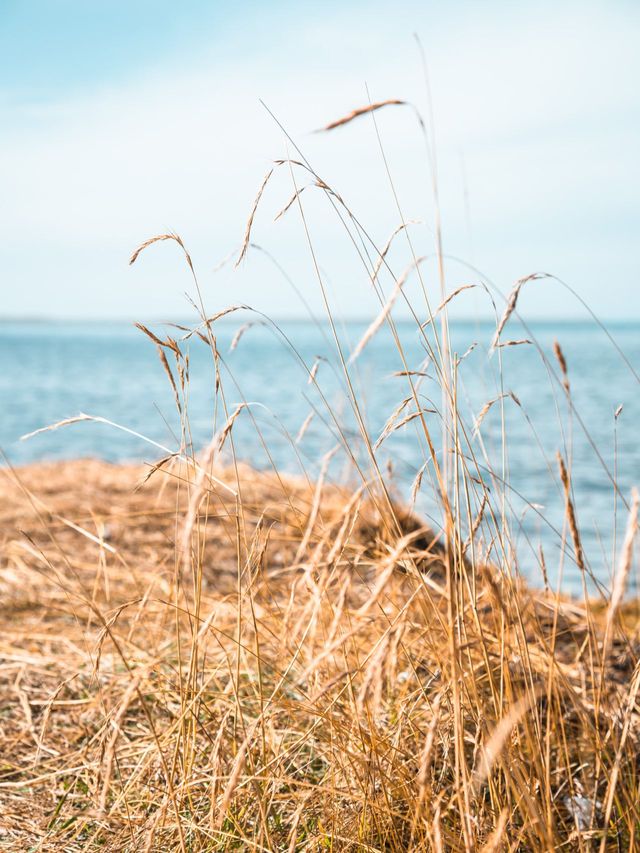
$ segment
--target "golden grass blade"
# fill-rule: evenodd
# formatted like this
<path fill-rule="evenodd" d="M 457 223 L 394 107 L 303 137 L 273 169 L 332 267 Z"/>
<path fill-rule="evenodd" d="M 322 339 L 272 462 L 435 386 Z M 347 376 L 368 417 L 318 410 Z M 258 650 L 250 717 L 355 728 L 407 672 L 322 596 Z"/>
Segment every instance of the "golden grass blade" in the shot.
<path fill-rule="evenodd" d="M 522 288 L 527 282 L 550 277 L 547 273 L 534 273 L 518 280 L 509 295 L 507 301 L 507 305 L 499 322 L 491 345 L 492 350 L 498 347 L 500 335 L 510 317 L 516 308 L 519 295 Z"/>
<path fill-rule="evenodd" d="M 444 853 L 445 849 L 442 834 L 441 810 L 440 801 L 438 800 L 435 806 L 432 822 L 433 842 L 433 847 L 434 853 Z"/>
<path fill-rule="evenodd" d="M 475 438 L 478 435 L 483 421 L 495 403 L 496 403 L 510 395 L 507 393 L 503 393 L 485 403 L 475 419 L 472 434 Z"/>
<path fill-rule="evenodd" d="M 494 349 L 502 348 L 511 347 L 515 346 L 528 345 L 532 344 L 532 341 L 528 339 L 518 339 L 516 340 L 510 340 L 502 342 L 496 343 Z"/>
<path fill-rule="evenodd" d="M 210 330 L 212 325 L 222 318 L 239 310 L 250 310 L 250 306 L 240 303 L 222 309 L 211 316 L 205 318 L 199 325 L 194 328 L 188 329 L 186 334 L 179 339 L 182 341 L 187 341 L 195 335 L 201 339 L 206 345 L 211 346 L 211 342 L 210 338 L 203 334 L 201 330 L 206 329 Z M 175 351 L 177 355 L 181 354 L 177 344 L 171 337 L 167 341 L 164 345 L 168 346 Z M 182 331 L 185 327 L 179 327 Z M 145 331 L 144 327 L 139 326 Z"/>
<path fill-rule="evenodd" d="M 326 360 L 320 356 L 316 356 L 308 377 L 307 384 L 310 385 L 315 383 L 319 367 L 320 361 Z"/>
<path fill-rule="evenodd" d="M 637 490 L 635 487 L 632 491 L 632 498 L 625 536 L 613 584 L 611 596 L 607 612 L 606 631 L 606 636 L 610 638 L 617 613 L 623 600 L 632 563 L 634 542 L 638 529 L 638 514 L 640 498 Z"/>
<path fill-rule="evenodd" d="M 133 677 L 120 702 L 118 709 L 110 721 L 111 733 L 106 744 L 102 764 L 102 785 L 98 803 L 98 813 L 106 817 L 107 811 L 107 801 L 112 775 L 116 747 L 118 738 L 122 735 L 121 724 L 137 691 L 142 678 L 142 673 L 136 673 Z"/>
<path fill-rule="evenodd" d="M 420 468 L 417 473 L 412 484 L 411 491 L 411 503 L 415 504 L 418 494 L 421 488 L 423 477 L 427 467 L 428 463 L 426 461 Z"/>
<path fill-rule="evenodd" d="M 220 829 L 226 813 L 239 782 L 245 765 L 247 752 L 255 731 L 260 720 L 256 720 L 251 726 L 235 757 L 230 775 L 218 811 L 218 818 L 215 826 Z"/>
<path fill-rule="evenodd" d="M 524 696 L 517 701 L 509 711 L 497 724 L 486 742 L 481 746 L 478 758 L 473 773 L 473 791 L 478 795 L 483 784 L 487 779 L 493 766 L 503 750 L 515 726 L 530 709 L 537 696 Z"/>
<path fill-rule="evenodd" d="M 129 266 L 135 263 L 142 251 L 143 251 L 150 246 L 158 242 L 169 240 L 175 241 L 183 251 L 189 266 L 193 271 L 193 266 L 191 258 L 181 238 L 176 233 L 167 233 L 165 234 L 157 235 L 143 242 L 132 254 L 129 261 Z"/>
<path fill-rule="evenodd" d="M 338 127 L 343 126 L 364 115 L 371 113 L 387 106 L 400 105 L 406 105 L 407 102 L 399 99 L 388 99 L 383 101 L 378 102 L 354 109 L 348 114 L 328 124 L 316 132 L 323 132 L 332 130 Z"/>
<path fill-rule="evenodd" d="M 479 853 L 497 853 L 504 849 L 504 834 L 509 815 L 509 811 L 506 807 L 502 809 L 495 827 L 481 849 Z"/>
<path fill-rule="evenodd" d="M 420 220 L 407 220 L 396 227 L 388 239 L 385 245 L 379 255 L 371 277 L 373 283 L 377 282 L 381 269 L 390 250 L 396 236 L 404 230 L 410 225 L 415 224 L 420 224 Z"/>
<path fill-rule="evenodd" d="M 584 571 L 586 567 L 580 534 L 577 522 L 574 505 L 571 496 L 571 485 L 569 475 L 564 460 L 559 452 L 556 455 L 559 468 L 561 480 L 564 488 L 566 512 L 573 543 L 574 547 L 576 562 L 581 571 Z"/>
<path fill-rule="evenodd" d="M 487 492 L 483 492 L 482 495 L 480 507 L 473 521 L 469 534 L 462 547 L 462 553 L 465 554 L 474 541 L 483 519 L 485 510 L 488 504 Z"/>
<path fill-rule="evenodd" d="M 95 416 L 81 413 L 77 416 L 61 420 L 49 426 L 43 427 L 22 436 L 19 440 L 27 440 L 39 434 L 55 430 L 68 425 L 84 421 L 99 423 L 115 428 L 135 437 L 161 450 L 169 456 L 189 465 L 194 465 L 193 460 L 189 457 L 174 451 L 137 431 L 100 416 Z M 210 480 L 236 497 L 238 493 L 225 482 L 214 477 L 210 477 Z"/>
<path fill-rule="evenodd" d="M 141 323 L 136 322 L 134 325 L 148 337 L 157 345 L 160 347 L 168 346 L 167 342 L 158 337 L 157 335 L 144 325 Z"/>
<path fill-rule="evenodd" d="M 298 839 L 298 827 L 302 816 L 313 794 L 313 790 L 311 790 L 302 798 L 294 813 L 289 832 L 289 844 L 287 853 L 295 853 L 299 850 Z"/>
<path fill-rule="evenodd" d="M 37 435 L 47 432 L 54 431 L 65 426 L 81 422 L 94 420 L 94 418 L 84 413 L 80 413 L 79 415 L 64 419 L 47 426 L 39 428 L 20 437 L 20 441 L 26 441 Z"/>
<path fill-rule="evenodd" d="M 157 348 L 158 355 L 165 373 L 168 378 L 173 391 L 177 409 L 180 414 L 182 411 L 182 407 L 178 390 L 175 380 L 167 359 L 163 348 L 158 345 Z"/>
<path fill-rule="evenodd" d="M 377 602 L 385 590 L 390 579 L 396 570 L 398 565 L 406 551 L 408 546 L 413 542 L 421 535 L 427 531 L 427 528 L 422 528 L 414 531 L 400 538 L 384 559 L 380 563 L 378 570 L 378 576 L 375 584 L 368 598 L 360 607 L 356 613 L 360 616 L 365 616 Z"/>
<path fill-rule="evenodd" d="M 265 189 L 275 169 L 271 168 L 267 173 L 259 189 L 255 199 L 246 225 L 244 237 L 240 253 L 234 267 L 238 267 L 245 256 L 251 239 L 251 231 L 256 213 Z"/>
<path fill-rule="evenodd" d="M 202 325 L 207 325 L 209 326 L 213 324 L 223 317 L 242 309 L 246 309 L 248 306 L 244 304 L 235 304 L 220 310 L 210 317 L 208 317 Z"/>
<path fill-rule="evenodd" d="M 477 346 L 477 342 L 473 342 L 467 349 L 463 354 L 464 355 L 460 356 L 457 363 L 459 364 L 465 359 L 474 351 Z"/>
<path fill-rule="evenodd" d="M 244 324 L 238 328 L 234 335 L 229 348 L 229 352 L 234 351 L 237 347 L 245 332 L 254 325 L 253 320 Z"/>
<path fill-rule="evenodd" d="M 568 369 L 566 359 L 558 341 L 554 339 L 553 346 L 554 354 L 559 365 L 563 376 L 563 384 L 567 393 L 569 393 L 570 387 L 568 375 Z"/>
<path fill-rule="evenodd" d="M 316 183 L 305 185 L 292 194 L 291 198 L 289 200 L 282 209 L 278 212 L 274 218 L 274 222 L 279 220 L 280 218 L 284 216 L 291 207 L 297 200 L 301 195 L 303 191 L 311 186 L 318 186 L 317 181 Z"/>
<path fill-rule="evenodd" d="M 190 494 L 188 507 L 183 526 L 181 544 L 181 552 L 185 573 L 190 569 L 192 553 L 192 536 L 198 516 L 200 506 L 207 489 L 207 481 L 212 463 L 217 452 L 220 439 L 215 435 L 202 456 Z"/>
<path fill-rule="evenodd" d="M 636 707 L 638 695 L 640 691 L 640 665 L 637 665 L 632 681 L 629 687 L 627 705 L 622 723 L 622 730 L 619 743 L 610 777 L 608 783 L 604 812 L 603 826 L 608 830 L 617 788 L 623 751 L 632 728 L 632 716 Z M 605 853 L 607 846 L 608 834 L 605 830 L 602 834 L 599 853 Z"/>
<path fill-rule="evenodd" d="M 237 418 L 243 409 L 247 407 L 247 403 L 243 402 L 238 404 L 219 432 L 216 438 L 216 447 L 217 453 L 220 453 L 229 434 Z"/>
<path fill-rule="evenodd" d="M 343 520 L 337 535 L 327 556 L 327 562 L 331 565 L 337 560 L 339 555 L 343 550 L 349 533 L 351 533 L 356 522 L 361 504 L 362 495 L 365 489 L 365 485 L 361 485 L 353 494 L 343 509 Z M 334 630 L 337 630 L 339 618 L 339 612 L 337 609 L 330 637 Z M 347 579 L 343 588 L 343 594 L 346 595 L 347 585 Z"/>
<path fill-rule="evenodd" d="M 23 780 L 15 781 L 0 781 L 0 789 L 19 789 L 28 786 L 35 786 L 43 782 L 67 776 L 71 776 L 87 769 L 87 763 L 79 765 L 62 768 L 38 775 L 38 776 Z"/>
<path fill-rule="evenodd" d="M 433 750 L 437 731 L 440 720 L 440 715 L 441 695 L 438 694 L 432 704 L 432 718 L 429 724 L 420 759 L 417 778 L 419 795 L 417 800 L 420 804 L 424 803 L 427 795 L 428 787 L 428 779 L 433 757 Z"/>
<path fill-rule="evenodd" d="M 338 444 L 324 455 L 319 475 L 316 483 L 311 510 L 309 514 L 305 531 L 297 550 L 295 557 L 295 563 L 299 562 L 307 549 L 319 512 L 324 484 L 331 460 L 340 448 Z"/>
<path fill-rule="evenodd" d="M 389 416 L 385 424 L 381 433 L 381 437 L 386 435 L 391 431 L 399 416 L 404 410 L 412 399 L 412 397 L 406 397 L 398 404 Z M 379 437 L 378 441 L 380 441 Z"/>
<path fill-rule="evenodd" d="M 389 435 L 417 418 L 423 416 L 426 412 L 435 413 L 435 410 L 431 409 L 421 409 L 420 411 L 410 413 L 404 417 L 399 421 L 388 426 L 378 438 L 373 446 L 374 451 L 378 450 L 381 445 Z"/>
<path fill-rule="evenodd" d="M 468 284 L 467 285 L 463 285 L 457 288 L 442 301 L 433 313 L 431 317 L 421 327 L 425 328 L 432 323 L 437 315 L 457 296 L 464 291 L 475 288 L 479 285 Z"/>
<path fill-rule="evenodd" d="M 313 419 L 315 413 L 312 410 L 306 417 L 301 426 L 296 436 L 295 441 L 296 444 L 299 444 L 302 440 L 310 424 Z"/>
<path fill-rule="evenodd" d="M 102 538 L 94 534 L 64 517 L 54 513 L 51 517 L 55 518 L 65 525 L 74 530 L 83 536 L 111 553 L 115 554 L 117 553 L 117 549 Z"/>
<path fill-rule="evenodd" d="M 426 255 L 411 263 L 397 281 L 389 297 L 382 310 L 377 316 L 367 329 L 352 353 L 349 358 L 349 364 L 352 364 L 361 354 L 367 345 L 380 329 L 388 317 L 410 274 L 419 264 L 426 260 Z"/>

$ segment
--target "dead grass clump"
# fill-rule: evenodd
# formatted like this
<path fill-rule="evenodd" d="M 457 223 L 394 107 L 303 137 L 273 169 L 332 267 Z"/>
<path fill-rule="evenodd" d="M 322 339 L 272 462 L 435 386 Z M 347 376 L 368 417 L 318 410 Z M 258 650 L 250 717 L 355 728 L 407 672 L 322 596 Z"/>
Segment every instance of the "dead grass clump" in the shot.
<path fill-rule="evenodd" d="M 138 491 L 144 470 L 83 462 L 4 473 L 1 529 L 3 561 L 2 634 L 2 843 L 9 849 L 110 850 L 323 849 L 328 843 L 345 850 L 497 849 L 495 832 L 519 849 L 550 849 L 562 838 L 579 848 L 611 834 L 631 845 L 637 824 L 638 720 L 636 701 L 639 649 L 637 629 L 618 626 L 613 647 L 597 672 L 592 669 L 593 643 L 603 640 L 607 613 L 590 613 L 596 631 L 586 631 L 585 607 L 519 586 L 488 567 L 479 572 L 473 598 L 460 577 L 454 632 L 449 622 L 446 552 L 416 519 L 402 514 L 396 541 L 370 502 L 335 488 L 324 489 L 304 553 L 298 551 L 312 514 L 315 492 L 304 483 L 241 470 L 242 512 L 224 490 L 210 492 L 198 511 L 193 534 L 201 577 L 199 603 L 176 550 L 176 520 L 188 510 L 189 472 L 178 465 L 160 470 Z M 608 828 L 603 835 L 602 816 L 613 771 L 617 776 Z M 64 515 L 76 528 L 51 519 Z M 112 546 L 109 550 L 77 528 Z"/>

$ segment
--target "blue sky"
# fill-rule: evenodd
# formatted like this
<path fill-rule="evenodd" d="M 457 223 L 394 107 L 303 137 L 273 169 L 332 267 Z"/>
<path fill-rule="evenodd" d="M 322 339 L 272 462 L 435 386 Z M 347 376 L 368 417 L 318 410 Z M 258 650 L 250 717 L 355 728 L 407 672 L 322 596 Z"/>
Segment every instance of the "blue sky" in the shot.
<path fill-rule="evenodd" d="M 305 311 L 267 258 L 254 252 L 237 272 L 229 265 L 214 274 L 218 262 L 239 246 L 254 195 L 272 159 L 287 155 L 285 138 L 258 101 L 264 98 L 318 171 L 348 202 L 379 245 L 400 221 L 370 118 L 324 136 L 311 131 L 366 101 L 366 83 L 373 99 L 406 98 L 426 112 L 425 89 L 413 33 L 419 33 L 428 57 L 433 96 L 445 252 L 475 264 L 505 292 L 519 276 L 543 269 L 566 279 L 602 317 L 639 318 L 640 142 L 640 6 L 627 2 L 534 3 L 342 3 L 88 2 L 74 0 L 1 1 L 0 8 L 0 179 L 4 201 L 0 211 L 0 316 L 167 318 L 186 316 L 191 284 L 177 252 L 168 243 L 152 247 L 133 269 L 126 264 L 131 250 L 146 237 L 171 229 L 180 233 L 192 252 L 209 309 L 243 301 L 277 316 L 299 316 Z M 432 252 L 434 208 L 423 144 L 411 111 L 393 108 L 379 114 L 379 129 L 404 218 L 420 220 L 413 228 L 416 250 Z M 302 197 L 320 263 L 335 309 L 345 316 L 368 316 L 375 308 L 364 269 L 322 194 L 310 188 Z M 295 208 L 275 224 L 273 218 L 292 193 L 291 175 L 281 169 L 265 193 L 252 236 L 287 269 L 313 308 L 320 312 L 320 299 L 300 219 Z M 553 281 L 527 288 L 522 303 L 529 316 L 583 316 L 583 310 Z M 448 289 L 476 280 L 469 269 L 453 260 L 447 267 Z M 472 290 L 459 304 L 463 314 L 488 311 L 483 295 Z M 403 241 L 391 255 L 393 269 L 402 270 L 409 256 Z M 435 271 L 430 267 L 426 279 L 438 299 Z"/>

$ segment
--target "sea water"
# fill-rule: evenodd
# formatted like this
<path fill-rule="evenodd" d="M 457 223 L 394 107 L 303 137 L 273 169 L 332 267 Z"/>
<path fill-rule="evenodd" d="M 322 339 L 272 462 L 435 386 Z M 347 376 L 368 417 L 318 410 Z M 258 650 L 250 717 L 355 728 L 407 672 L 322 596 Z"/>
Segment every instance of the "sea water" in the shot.
<path fill-rule="evenodd" d="M 475 321 L 451 322 L 450 348 L 460 359 L 456 374 L 461 446 L 469 471 L 491 491 L 493 511 L 506 513 L 512 534 L 508 554 L 495 547 L 491 559 L 517 561 L 518 569 L 534 583 L 541 583 L 539 545 L 543 548 L 552 582 L 562 566 L 562 588 L 577 592 L 582 582 L 568 532 L 564 529 L 565 497 L 558 476 L 557 451 L 570 463 L 573 495 L 589 571 L 607 587 L 624 532 L 631 488 L 640 484 L 640 387 L 640 323 L 612 323 L 606 327 L 625 358 L 595 322 L 533 322 L 525 329 L 512 320 L 505 337 L 529 338 L 532 343 L 490 351 L 494 325 Z M 354 483 L 372 473 L 359 422 L 364 423 L 373 444 L 390 417 L 410 392 L 404 369 L 426 374 L 414 376 L 424 417 L 441 457 L 442 396 L 433 360 L 434 336 L 428 345 L 413 323 L 397 323 L 404 360 L 387 328 L 375 335 L 349 370 L 351 387 L 346 383 L 343 365 L 368 327 L 366 323 L 346 322 L 333 331 L 324 323 L 256 321 L 254 317 L 233 350 L 232 340 L 247 318 L 214 326 L 227 411 L 246 402 L 232 429 L 235 455 L 259 468 L 317 476 L 323 456 L 338 446 L 328 472 L 332 479 Z M 82 412 L 107 419 L 173 451 L 184 441 L 172 391 L 152 341 L 129 323 L 6 323 L 0 324 L 0 446 L 4 464 L 20 465 L 36 461 L 96 457 L 111 461 L 154 461 L 166 453 L 150 442 L 109 425 L 87 422 L 74 424 L 21 441 L 22 435 Z M 418 418 L 390 434 L 375 453 L 398 498 L 407 499 L 417 472 L 426 463 L 417 508 L 436 528 L 442 516 L 433 488 L 433 469 Z M 216 400 L 211 351 L 196 335 L 180 345 L 189 355 L 188 438 L 197 448 L 207 443 L 225 419 L 220 395 Z M 558 339 L 568 364 L 571 405 L 562 386 L 552 345 Z M 474 437 L 473 424 L 484 405 L 497 398 Z M 156 333 L 180 338 L 184 331 L 155 324 Z M 397 414 L 396 423 L 416 410 L 411 401 Z M 302 439 L 295 440 L 309 414 L 314 413 Z M 316 383 L 309 383 L 309 371 L 317 363 Z"/>

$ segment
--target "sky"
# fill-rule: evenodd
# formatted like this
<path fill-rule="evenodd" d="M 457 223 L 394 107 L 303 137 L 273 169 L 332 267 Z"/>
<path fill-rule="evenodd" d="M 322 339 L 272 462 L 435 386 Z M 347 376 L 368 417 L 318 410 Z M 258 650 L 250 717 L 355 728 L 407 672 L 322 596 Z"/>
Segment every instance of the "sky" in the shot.
<path fill-rule="evenodd" d="M 277 318 L 324 311 L 314 257 L 333 312 L 348 318 L 368 318 L 377 306 L 358 250 L 323 191 L 309 185 L 300 197 L 305 221 L 296 205 L 274 222 L 295 188 L 310 183 L 301 168 L 278 167 L 264 192 L 253 223 L 252 241 L 266 251 L 251 250 L 239 267 L 221 261 L 238 252 L 255 195 L 273 160 L 303 156 L 350 208 L 378 250 L 401 221 L 416 220 L 394 243 L 381 284 L 388 293 L 414 252 L 431 256 L 435 247 L 436 206 L 429 162 L 415 109 L 424 117 L 436 143 L 438 211 L 442 226 L 447 292 L 486 276 L 504 294 L 519 277 L 543 270 L 565 281 L 604 319 L 640 319 L 640 165 L 640 4 L 621 0 L 569 2 L 378 2 L 270 3 L 136 0 L 87 3 L 82 0 L 0 0 L 0 318 L 175 320 L 189 315 L 195 287 L 177 246 L 167 242 L 149 247 L 131 268 L 127 259 L 146 238 L 169 231 L 179 234 L 192 255 L 207 312 L 244 302 Z M 584 318 L 585 308 L 555 279 L 544 279 L 523 289 L 521 305 L 529 317 Z M 390 98 L 408 100 L 414 107 L 389 107 L 329 133 L 313 132 L 358 106 Z M 454 300 L 460 315 L 488 315 L 492 308 L 479 287 Z M 427 261 L 424 282 L 435 305 L 441 298 L 435 264 Z M 429 99 L 415 33 L 426 55 L 431 95 Z M 416 281 L 406 287 L 417 297 Z"/>

